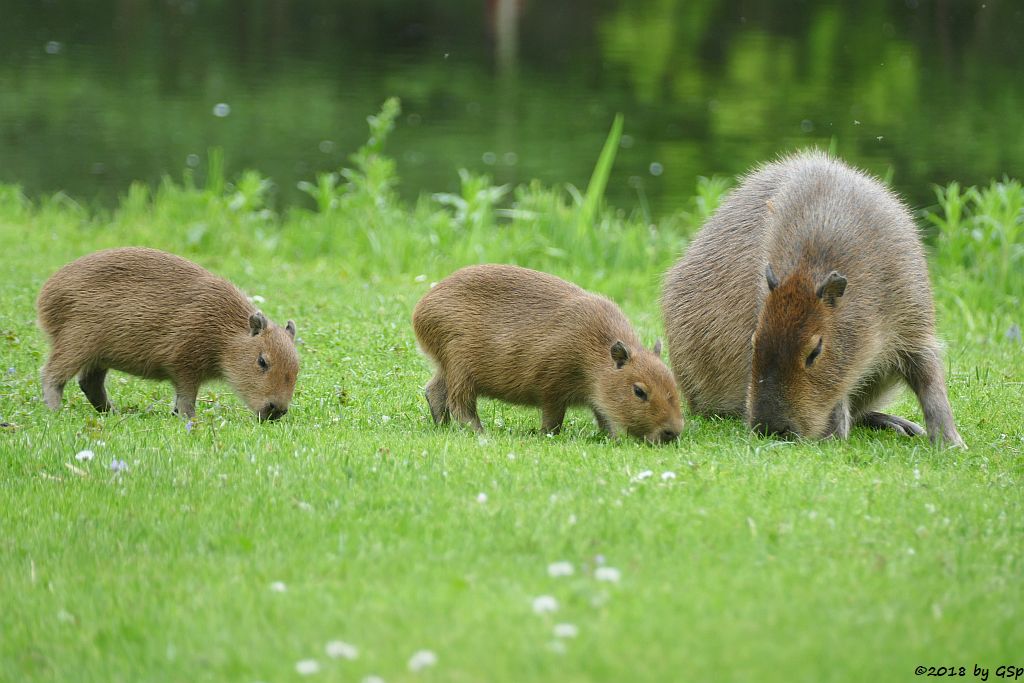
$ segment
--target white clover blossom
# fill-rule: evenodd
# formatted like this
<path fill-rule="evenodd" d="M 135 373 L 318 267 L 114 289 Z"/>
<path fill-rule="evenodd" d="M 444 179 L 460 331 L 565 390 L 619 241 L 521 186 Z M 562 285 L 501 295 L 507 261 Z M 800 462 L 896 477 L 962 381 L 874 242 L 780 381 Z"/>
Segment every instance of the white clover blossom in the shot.
<path fill-rule="evenodd" d="M 573 638 L 577 637 L 579 631 L 576 625 L 569 623 L 559 623 L 554 626 L 553 632 L 556 638 Z"/>
<path fill-rule="evenodd" d="M 95 457 L 95 453 L 91 450 L 86 449 L 78 452 L 75 456 L 76 460 L 82 462 L 86 462 L 91 461 Z"/>
<path fill-rule="evenodd" d="M 542 595 L 533 599 L 532 605 L 533 611 L 537 614 L 543 614 L 555 612 L 558 608 L 558 602 L 553 596 L 547 595 Z"/>
<path fill-rule="evenodd" d="M 571 562 L 565 561 L 557 561 L 548 565 L 548 572 L 549 576 L 557 578 L 558 577 L 570 576 L 574 574 L 574 567 Z"/>
<path fill-rule="evenodd" d="M 320 665 L 318 661 L 313 659 L 306 659 L 298 661 L 295 665 L 295 671 L 301 675 L 312 675 L 318 673 L 320 670 Z"/>
<path fill-rule="evenodd" d="M 334 640 L 327 643 L 325 647 L 325 651 L 328 656 L 335 659 L 339 659 L 355 660 L 358 656 L 358 650 L 355 646 L 340 640 Z"/>
<path fill-rule="evenodd" d="M 424 669 L 435 666 L 438 660 L 437 656 L 432 650 L 420 650 L 413 654 L 408 663 L 408 669 L 413 672 L 418 672 Z"/>

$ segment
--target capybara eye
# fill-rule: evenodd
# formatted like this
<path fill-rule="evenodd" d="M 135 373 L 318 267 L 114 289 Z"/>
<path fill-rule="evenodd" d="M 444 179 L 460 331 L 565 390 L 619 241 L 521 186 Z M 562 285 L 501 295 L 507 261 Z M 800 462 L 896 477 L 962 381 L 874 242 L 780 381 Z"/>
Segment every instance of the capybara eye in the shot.
<path fill-rule="evenodd" d="M 268 363 L 265 358 L 261 353 L 258 358 L 258 363 L 261 369 L 265 371 L 269 368 Z"/>
<path fill-rule="evenodd" d="M 646 391 L 638 384 L 634 384 L 633 387 L 634 394 L 640 399 L 644 401 L 648 400 L 648 395 Z"/>
<path fill-rule="evenodd" d="M 822 348 L 822 339 L 819 338 L 818 344 L 815 348 L 807 357 L 806 362 L 806 366 L 809 367 L 812 365 L 821 352 Z"/>

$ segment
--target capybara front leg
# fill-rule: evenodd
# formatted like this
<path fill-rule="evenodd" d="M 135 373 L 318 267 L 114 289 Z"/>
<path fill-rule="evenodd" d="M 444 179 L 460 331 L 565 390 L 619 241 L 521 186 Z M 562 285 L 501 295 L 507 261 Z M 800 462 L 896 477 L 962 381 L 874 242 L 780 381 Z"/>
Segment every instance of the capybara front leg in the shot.
<path fill-rule="evenodd" d="M 563 423 L 567 407 L 563 404 L 545 404 L 542 408 L 542 429 L 545 433 L 555 435 L 559 433 Z"/>
<path fill-rule="evenodd" d="M 849 436 L 851 421 L 849 401 L 845 399 L 837 404 L 830 415 L 827 433 L 824 435 L 827 437 L 831 436 L 839 439 L 847 439 Z"/>
<path fill-rule="evenodd" d="M 901 435 L 910 436 L 919 436 L 925 434 L 925 430 L 915 423 L 901 417 L 880 412 L 870 412 L 863 415 L 858 423 L 872 429 L 881 430 L 890 429 Z"/>
<path fill-rule="evenodd" d="M 592 407 L 592 410 L 600 430 L 606 433 L 614 439 L 617 435 L 616 429 L 613 424 L 604 413 L 596 408 Z"/>
<path fill-rule="evenodd" d="M 907 367 L 906 380 L 918 398 L 923 411 L 928 435 L 933 444 L 966 448 L 965 442 L 957 431 L 947 392 L 943 368 L 937 350 L 929 349 L 911 357 Z"/>
<path fill-rule="evenodd" d="M 450 397 L 449 402 L 449 409 L 453 417 L 458 421 L 468 425 L 478 432 L 483 432 L 482 425 L 477 414 L 475 397 L 471 402 L 453 402 Z"/>
<path fill-rule="evenodd" d="M 105 379 L 107 372 L 107 368 L 95 368 L 83 372 L 79 375 L 78 383 L 85 396 L 97 411 L 102 412 L 113 411 L 113 406 L 110 401 L 105 390 Z"/>
<path fill-rule="evenodd" d="M 476 432 L 482 432 L 483 429 L 477 413 L 477 398 L 475 389 L 471 379 L 461 374 L 448 374 L 446 378 L 447 390 L 447 407 L 452 417 L 459 422 L 471 426 Z"/>
<path fill-rule="evenodd" d="M 450 413 L 448 407 L 448 390 L 446 381 L 444 376 L 439 370 L 425 387 L 425 396 L 429 406 L 433 420 L 437 424 L 444 424 L 448 422 L 450 417 Z"/>

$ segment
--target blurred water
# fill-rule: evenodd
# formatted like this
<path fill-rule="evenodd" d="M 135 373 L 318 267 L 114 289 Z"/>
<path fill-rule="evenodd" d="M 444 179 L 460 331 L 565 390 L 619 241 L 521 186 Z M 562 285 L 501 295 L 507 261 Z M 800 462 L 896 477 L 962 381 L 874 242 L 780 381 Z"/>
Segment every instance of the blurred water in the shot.
<path fill-rule="evenodd" d="M 490 175 L 498 182 L 542 181 L 585 186 L 615 112 L 625 112 L 625 136 L 607 194 L 615 205 L 656 215 L 680 209 L 699 175 L 735 174 L 780 152 L 810 145 L 829 148 L 884 176 L 919 205 L 932 200 L 931 184 L 1024 175 L 1024 11 L 1019 3 L 944 1 L 719 2 L 712 0 L 568 0 L 557 4 L 523 0 L 350 0 L 344 3 L 278 0 L 66 2 L 7 3 L 0 24 L 0 181 L 21 183 L 32 196 L 62 190 L 84 201 L 111 204 L 136 179 L 152 183 L 192 166 L 201 177 L 210 147 L 224 147 L 229 174 L 252 167 L 275 180 L 277 206 L 307 202 L 294 185 L 320 171 L 338 168 L 367 135 L 365 120 L 391 94 L 403 98 L 403 116 L 387 150 L 397 161 L 404 195 L 457 189 L 459 167 Z"/>

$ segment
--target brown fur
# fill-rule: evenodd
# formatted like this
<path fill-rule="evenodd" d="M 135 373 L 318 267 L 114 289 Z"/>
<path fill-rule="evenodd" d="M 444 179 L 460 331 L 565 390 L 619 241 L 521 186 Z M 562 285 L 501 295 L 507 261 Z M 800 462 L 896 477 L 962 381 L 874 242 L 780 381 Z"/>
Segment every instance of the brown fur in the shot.
<path fill-rule="evenodd" d="M 476 405 L 478 395 L 542 408 L 542 429 L 557 434 L 569 406 L 587 406 L 593 411 L 601 428 L 614 436 L 623 431 L 654 443 L 675 439 L 683 427 L 677 390 L 670 372 L 655 352 L 644 349 L 629 322 L 614 303 L 551 275 L 513 266 L 485 265 L 463 268 L 439 283 L 419 301 L 413 314 L 413 327 L 422 350 L 436 363 L 437 371 L 425 390 L 434 420 L 442 424 L 451 415 L 481 431 Z"/>
<path fill-rule="evenodd" d="M 64 384 L 77 374 L 80 387 L 94 407 L 101 412 L 113 409 L 103 385 L 109 368 L 149 379 L 170 380 L 176 388 L 175 412 L 192 418 L 200 384 L 223 377 L 260 419 L 277 419 L 288 410 L 299 368 L 294 342 L 295 326 L 291 320 L 284 329 L 268 322 L 235 286 L 187 260 L 165 252 L 142 248 L 121 248 L 91 253 L 63 267 L 44 284 L 37 302 L 39 325 L 51 341 L 51 353 L 42 371 L 43 396 L 50 409 L 59 410 Z"/>
<path fill-rule="evenodd" d="M 914 390 L 922 406 L 931 441 L 963 446 L 949 406 L 934 319 L 934 308 L 923 249 L 913 220 L 900 200 L 876 180 L 822 153 L 802 153 L 762 166 L 744 178 L 693 240 L 685 256 L 667 273 L 662 301 L 671 362 L 679 384 L 693 412 L 743 416 L 761 432 L 792 433 L 809 437 L 846 436 L 852 423 L 911 435 L 922 433 L 922 428 L 902 418 L 878 412 L 901 379 Z"/>

